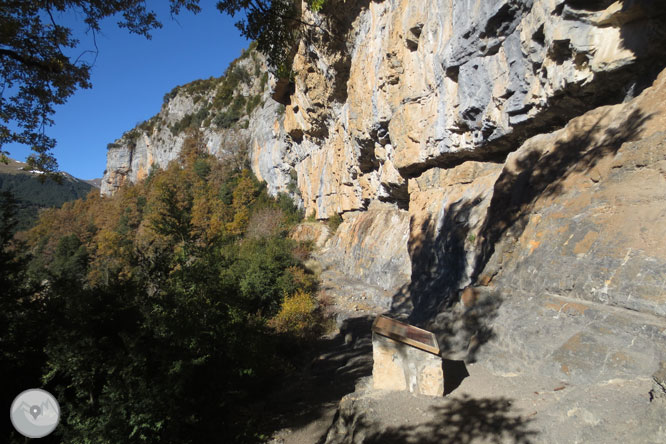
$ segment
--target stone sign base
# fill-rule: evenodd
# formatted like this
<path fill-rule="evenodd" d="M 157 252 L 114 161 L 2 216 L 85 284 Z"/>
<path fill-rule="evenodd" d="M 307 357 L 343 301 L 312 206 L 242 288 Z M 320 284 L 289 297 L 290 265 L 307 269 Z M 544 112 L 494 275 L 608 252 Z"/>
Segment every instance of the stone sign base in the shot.
<path fill-rule="evenodd" d="M 398 390 L 407 390 L 414 393 L 433 396 L 444 396 L 444 379 L 441 356 L 437 355 L 373 332 L 373 385 L 375 389 Z"/>

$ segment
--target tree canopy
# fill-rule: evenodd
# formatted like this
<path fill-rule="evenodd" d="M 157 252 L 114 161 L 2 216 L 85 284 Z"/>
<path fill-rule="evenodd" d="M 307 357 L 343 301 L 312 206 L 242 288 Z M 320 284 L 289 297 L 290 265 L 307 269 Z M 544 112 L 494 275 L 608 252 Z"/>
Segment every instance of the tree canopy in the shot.
<path fill-rule="evenodd" d="M 291 0 L 224 0 L 217 3 L 218 9 L 222 12 L 234 16 L 241 10 L 246 17 L 235 23 L 242 35 L 257 42 L 257 49 L 267 57 L 270 66 L 278 77 L 288 77 L 291 73 L 291 62 L 303 27 L 319 27 L 316 25 L 302 20 L 299 8 L 302 2 Z M 307 0 L 308 7 L 314 11 L 321 11 L 327 0 Z"/>
<path fill-rule="evenodd" d="M 63 104 L 79 88 L 91 88 L 90 77 L 92 65 L 84 55 L 90 51 L 82 50 L 70 27 L 59 24 L 55 18 L 58 12 L 75 11 L 82 19 L 94 36 L 100 29 L 100 22 L 107 17 L 118 16 L 118 26 L 125 28 L 130 32 L 150 38 L 151 31 L 162 26 L 155 13 L 147 8 L 144 0 L 26 0 L 22 1 L 3 1 L 0 10 L 0 125 L 0 154 L 6 154 L 3 149 L 8 143 L 18 143 L 31 146 L 35 153 L 29 161 L 33 166 L 46 171 L 55 171 L 57 163 L 51 152 L 56 142 L 44 132 L 53 122 L 54 105 Z M 178 14 L 182 9 L 199 12 L 198 0 L 170 0 L 171 15 Z"/>
<path fill-rule="evenodd" d="M 244 154 L 222 161 L 205 153 L 200 134 L 189 133 L 180 157 L 163 170 L 155 170 L 141 183 L 122 187 L 111 199 L 96 194 L 43 212 L 37 225 L 19 239 L 12 239 L 14 201 L 5 193 L 0 193 L 0 325 L 0 399 L 9 406 L 18 388 L 43 387 L 55 395 L 63 407 L 59 427 L 45 442 L 76 443 L 152 443 L 255 442 L 261 440 L 261 408 L 255 403 L 297 362 L 292 349 L 303 346 L 322 332 L 321 311 L 314 299 L 318 277 L 304 265 L 312 245 L 289 238 L 289 229 L 303 217 L 286 194 L 273 198 L 245 165 Z M 10 429 L 0 442 L 23 443 L 24 439 Z"/>
<path fill-rule="evenodd" d="M 27 161 L 32 167 L 44 171 L 57 171 L 57 162 L 51 152 L 57 142 L 46 134 L 46 129 L 53 124 L 54 105 L 64 104 L 78 88 L 91 88 L 90 76 L 93 63 L 88 55 L 96 56 L 97 50 L 83 50 L 72 29 L 57 22 L 58 13 L 74 11 L 88 27 L 94 43 L 95 33 L 101 30 L 101 20 L 110 17 L 118 17 L 118 25 L 132 33 L 151 38 L 151 31 L 162 26 L 155 12 L 147 8 L 145 0 L 21 0 L 1 2 L 0 14 L 0 157 L 3 161 L 7 153 L 3 148 L 11 142 L 32 146 L 34 153 Z M 242 35 L 257 42 L 257 49 L 265 55 L 275 74 L 281 77 L 288 77 L 299 32 L 303 26 L 316 26 L 301 21 L 298 2 L 291 0 L 219 0 L 216 7 L 222 12 L 234 16 L 240 13 L 243 17 L 236 24 Z M 196 13 L 200 11 L 199 0 L 169 0 L 171 14 L 175 15 L 185 9 Z M 325 0 L 307 0 L 309 7 L 316 11 L 323 7 Z"/>

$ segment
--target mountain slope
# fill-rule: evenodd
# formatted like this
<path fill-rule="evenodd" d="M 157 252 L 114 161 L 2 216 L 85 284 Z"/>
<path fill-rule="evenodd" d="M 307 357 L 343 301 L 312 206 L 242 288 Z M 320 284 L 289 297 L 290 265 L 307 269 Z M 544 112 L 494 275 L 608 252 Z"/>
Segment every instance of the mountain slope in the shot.
<path fill-rule="evenodd" d="M 94 187 L 89 184 L 66 173 L 62 173 L 62 180 L 59 184 L 52 179 L 40 180 L 40 172 L 30 171 L 25 163 L 10 159 L 8 164 L 0 163 L 0 191 L 10 191 L 18 201 L 18 209 L 17 216 L 18 224 L 15 230 L 20 231 L 30 228 L 37 219 L 40 208 L 59 207 L 66 202 L 85 197 Z"/>

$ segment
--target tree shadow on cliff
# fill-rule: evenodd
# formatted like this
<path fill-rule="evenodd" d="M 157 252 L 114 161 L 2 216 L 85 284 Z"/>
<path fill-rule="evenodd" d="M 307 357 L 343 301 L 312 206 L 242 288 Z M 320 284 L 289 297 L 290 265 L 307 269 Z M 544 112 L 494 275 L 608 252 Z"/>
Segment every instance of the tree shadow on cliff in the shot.
<path fill-rule="evenodd" d="M 502 302 L 499 294 L 477 286 L 486 284 L 497 271 L 486 268 L 500 241 L 510 248 L 523 232 L 538 200 L 551 198 L 564 193 L 564 181 L 573 173 L 589 173 L 605 157 L 615 155 L 623 143 L 637 139 L 645 122 L 651 118 L 636 109 L 620 121 L 612 122 L 610 127 L 607 113 L 601 115 L 591 127 L 583 127 L 584 123 L 571 123 L 582 128 L 568 127 L 574 136 L 556 143 L 551 150 L 543 150 L 536 140 L 507 164 L 495 183 L 493 195 L 477 240 L 469 224 L 471 212 L 483 202 L 481 198 L 461 200 L 444 207 L 443 214 L 430 216 L 414 228 L 416 221 L 411 220 L 413 234 L 408 244 L 412 265 L 412 282 L 393 296 L 392 314 L 429 329 L 437 335 L 443 354 L 466 352 L 466 361 L 473 361 L 479 348 L 494 336 L 491 325 Z M 478 287 L 474 294 L 475 302 L 467 307 L 457 304 L 461 289 L 470 284 Z"/>
<path fill-rule="evenodd" d="M 531 419 L 518 416 L 512 409 L 512 401 L 506 398 L 483 398 L 475 399 L 468 396 L 452 398 L 444 405 L 431 407 L 429 414 L 433 418 L 424 424 L 395 426 L 382 430 L 362 417 L 354 429 L 355 435 L 365 434 L 366 438 L 363 442 L 369 444 L 399 444 L 411 442 L 423 444 L 467 443 L 475 441 L 503 443 L 530 444 L 538 433 L 530 428 Z"/>
<path fill-rule="evenodd" d="M 343 396 L 354 391 L 360 379 L 372 375 L 372 346 L 371 327 L 374 317 L 359 317 L 345 320 L 342 325 L 338 334 L 333 337 L 319 339 L 306 350 L 302 351 L 300 357 L 295 364 L 296 367 L 290 375 L 280 380 L 280 385 L 273 388 L 267 402 L 257 406 L 265 423 L 260 427 L 265 435 L 270 435 L 281 429 L 288 428 L 293 431 L 330 416 L 330 421 L 339 401 Z"/>
<path fill-rule="evenodd" d="M 469 276 L 473 263 L 468 263 L 476 256 L 467 253 L 476 240 L 470 224 L 471 214 L 483 201 L 478 197 L 470 200 L 461 200 L 444 207 L 439 215 L 430 215 L 420 223 L 418 229 L 414 230 L 415 219 L 411 220 L 413 233 L 419 233 L 410 238 L 408 246 L 412 264 L 412 281 L 394 295 L 391 311 L 393 316 L 405 319 L 410 323 L 425 327 L 437 336 L 440 349 L 445 357 L 463 353 L 468 362 L 474 361 L 479 347 L 494 337 L 491 325 L 503 300 L 496 294 L 480 297 L 475 293 L 473 302 L 463 306 L 457 303 L 460 299 L 460 290 L 471 282 Z"/>
<path fill-rule="evenodd" d="M 619 26 L 620 43 L 621 47 L 630 50 L 636 57 L 636 66 L 629 65 L 626 69 L 629 73 L 624 78 L 625 82 L 619 89 L 624 95 L 626 100 L 636 97 L 645 89 L 653 84 L 655 80 L 666 65 L 666 46 L 662 43 L 666 41 L 666 10 L 662 2 L 623 2 L 618 15 L 628 21 Z"/>
<path fill-rule="evenodd" d="M 634 110 L 621 121 L 603 130 L 607 124 L 607 113 L 600 116 L 591 128 L 570 128 L 575 135 L 567 140 L 556 142 L 552 150 L 543 150 L 537 145 L 538 141 L 534 141 L 531 148 L 517 155 L 514 162 L 506 165 L 495 184 L 493 194 L 480 235 L 480 248 L 471 280 L 476 281 L 484 274 L 492 276 L 498 270 L 485 270 L 487 264 L 495 252 L 496 247 L 504 236 L 517 240 L 523 232 L 535 207 L 537 200 L 550 198 L 560 195 L 564 192 L 563 184 L 570 175 L 577 173 L 589 174 L 603 158 L 615 155 L 624 143 L 637 139 L 643 126 L 652 117 L 639 110 Z"/>
<path fill-rule="evenodd" d="M 457 292 L 464 283 L 467 260 L 465 244 L 470 232 L 469 222 L 471 211 L 482 202 L 478 199 L 472 201 L 459 201 L 443 208 L 442 216 L 430 215 L 420 223 L 418 229 L 414 229 L 414 216 L 410 222 L 413 233 L 419 233 L 409 239 L 408 245 L 412 266 L 412 278 L 407 287 L 394 297 L 393 310 L 401 311 L 400 303 L 408 302 L 410 310 L 409 321 L 420 325 L 428 321 L 437 310 L 451 306 L 457 299 Z"/>

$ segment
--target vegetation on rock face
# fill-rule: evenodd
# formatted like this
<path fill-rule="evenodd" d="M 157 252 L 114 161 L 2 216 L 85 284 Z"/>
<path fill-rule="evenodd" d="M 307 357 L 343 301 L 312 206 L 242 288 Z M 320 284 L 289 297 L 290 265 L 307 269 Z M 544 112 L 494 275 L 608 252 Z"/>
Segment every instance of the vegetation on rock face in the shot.
<path fill-rule="evenodd" d="M 330 230 L 334 233 L 341 224 L 343 221 L 341 214 L 335 213 L 328 219 L 327 224 Z"/>
<path fill-rule="evenodd" d="M 317 27 L 317 25 L 303 21 L 297 6 L 297 2 L 290 0 L 220 0 L 217 5 L 219 10 L 232 16 L 242 11 L 245 18 L 235 24 L 243 36 L 256 42 L 258 51 L 265 55 L 271 68 L 276 76 L 282 78 L 288 78 L 291 73 L 292 60 L 302 29 L 309 27 Z M 307 0 L 307 4 L 313 11 L 318 12 L 324 8 L 326 0 Z"/>
<path fill-rule="evenodd" d="M 196 130 L 213 126 L 222 129 L 237 127 L 247 129 L 249 122 L 249 117 L 260 104 L 267 84 L 267 74 L 264 70 L 263 65 L 256 52 L 256 44 L 252 43 L 240 58 L 231 63 L 222 77 L 195 81 L 185 85 L 175 88 L 164 97 L 165 105 L 179 94 L 192 98 L 195 111 L 184 116 L 169 127 L 172 135 L 176 136 L 190 130 Z M 243 61 L 251 57 L 249 62 Z"/>
<path fill-rule="evenodd" d="M 161 442 L 165 443 L 246 442 L 256 439 L 250 400 L 264 391 L 272 379 L 284 369 L 285 356 L 279 355 L 282 333 L 294 338 L 308 338 L 317 330 L 318 310 L 312 296 L 317 280 L 302 264 L 310 248 L 287 237 L 288 229 L 303 216 L 286 195 L 272 198 L 239 158 L 223 163 L 205 153 L 200 137 L 195 131 L 188 136 L 180 158 L 162 171 L 153 172 L 143 183 L 121 188 L 112 199 L 93 195 L 44 212 L 36 227 L 21 236 L 29 256 L 19 254 L 15 242 L 10 242 L 12 204 L 3 205 L 0 227 L 3 243 L 0 258 L 0 279 L 3 284 L 0 365 L 11 378 L 3 378 L 3 396 L 13 396 L 18 380 L 21 387 L 42 386 L 54 393 L 64 407 L 55 439 L 67 443 Z M 17 435 L 10 435 L 8 442 L 22 442 Z"/>
<path fill-rule="evenodd" d="M 145 2 L 138 0 L 107 2 L 96 0 L 43 2 L 19 1 L 4 5 L 0 17 L 0 28 L 4 30 L 0 35 L 0 77 L 7 93 L 0 105 L 0 157 L 7 157 L 2 147 L 10 143 L 29 144 L 36 153 L 28 159 L 32 167 L 45 171 L 55 171 L 58 165 L 51 151 L 57 142 L 45 134 L 44 128 L 53 124 L 54 106 L 63 104 L 79 88 L 90 88 L 90 63 L 64 55 L 68 50 L 79 48 L 79 42 L 73 35 L 73 29 L 53 21 L 53 12 L 76 11 L 93 33 L 101 31 L 100 23 L 106 18 L 122 15 L 118 25 L 134 33 L 150 38 L 150 31 L 162 26 L 154 12 L 146 8 Z M 266 56 L 269 65 L 279 77 L 289 77 L 291 73 L 291 62 L 301 27 L 314 25 L 303 22 L 292 0 L 220 0 L 217 5 L 219 10 L 232 16 L 241 11 L 245 12 L 245 18 L 236 24 L 244 36 L 256 41 L 241 59 L 248 56 L 255 48 Z M 220 110 L 232 103 L 235 87 L 238 82 L 249 83 L 251 74 L 241 66 L 233 66 L 231 72 L 227 72 L 212 107 L 215 113 L 207 105 L 204 114 L 214 114 L 219 126 L 226 128 L 239 120 L 236 115 L 238 110 Z M 193 82 L 183 87 L 175 88 L 164 96 L 164 104 L 173 99 L 181 89 L 198 99 L 217 85 L 220 79 L 212 78 Z M 199 12 L 198 0 L 170 0 L 171 14 L 178 14 L 182 9 Z M 187 122 L 180 122 L 175 129 L 176 133 L 188 128 L 198 128 L 194 122 L 206 121 L 198 117 Z M 308 4 L 315 11 L 322 10 L 325 0 L 309 0 Z M 249 114 L 260 102 L 253 96 L 247 103 L 245 112 Z M 260 70 L 253 54 L 254 76 L 259 78 Z M 145 132 L 152 132 L 153 124 L 146 124 L 140 128 Z M 266 82 L 263 76 L 261 82 L 262 90 Z"/>

